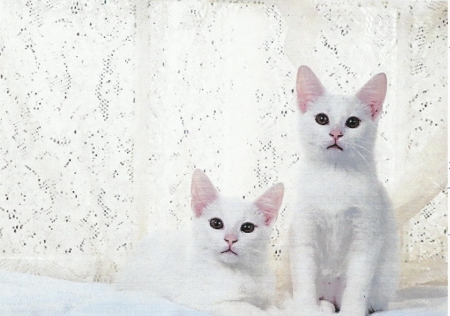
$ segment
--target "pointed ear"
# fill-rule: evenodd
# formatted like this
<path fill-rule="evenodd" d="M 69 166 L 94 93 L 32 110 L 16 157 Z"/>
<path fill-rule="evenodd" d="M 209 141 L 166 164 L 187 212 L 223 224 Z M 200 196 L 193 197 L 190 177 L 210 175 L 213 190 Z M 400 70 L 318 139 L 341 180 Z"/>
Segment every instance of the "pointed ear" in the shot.
<path fill-rule="evenodd" d="M 268 226 L 277 219 L 278 212 L 282 202 L 284 193 L 284 186 L 282 183 L 278 183 L 270 188 L 253 203 L 258 207 L 258 209 L 263 212 L 266 220 L 266 225 Z"/>
<path fill-rule="evenodd" d="M 381 112 L 383 103 L 385 98 L 387 87 L 387 79 L 385 73 L 379 73 L 371 79 L 356 93 L 356 97 L 361 100 L 364 104 L 369 105 L 371 109 L 372 119 L 375 121 Z"/>
<path fill-rule="evenodd" d="M 299 67 L 297 75 L 297 81 L 296 85 L 297 91 L 297 102 L 302 114 L 306 111 L 309 103 L 312 103 L 318 98 L 324 94 L 325 90 L 323 86 L 317 77 L 312 71 L 309 67 L 303 65 Z"/>
<path fill-rule="evenodd" d="M 203 171 L 196 169 L 193 174 L 191 186 L 191 203 L 192 209 L 197 217 L 201 216 L 202 212 L 206 206 L 212 202 L 219 197 L 219 193 L 212 183 Z"/>

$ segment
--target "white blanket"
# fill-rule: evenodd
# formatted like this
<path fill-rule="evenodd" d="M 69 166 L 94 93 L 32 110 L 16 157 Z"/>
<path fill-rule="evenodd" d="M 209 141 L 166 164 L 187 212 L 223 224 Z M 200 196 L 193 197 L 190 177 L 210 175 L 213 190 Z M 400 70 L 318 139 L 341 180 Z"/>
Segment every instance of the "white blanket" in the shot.
<path fill-rule="evenodd" d="M 73 282 L 46 277 L 0 271 L 0 315 L 68 315 L 72 316 L 91 315 L 131 315 L 135 316 L 144 315 L 205 315 L 205 314 L 176 304 L 163 299 L 155 298 L 150 298 L 138 293 L 127 293 L 116 291 L 111 284 Z M 447 315 L 447 286 L 421 286 L 398 291 L 398 298 L 391 304 L 391 310 L 375 314 L 373 315 L 394 316 L 406 315 L 411 316 L 436 316 Z"/>

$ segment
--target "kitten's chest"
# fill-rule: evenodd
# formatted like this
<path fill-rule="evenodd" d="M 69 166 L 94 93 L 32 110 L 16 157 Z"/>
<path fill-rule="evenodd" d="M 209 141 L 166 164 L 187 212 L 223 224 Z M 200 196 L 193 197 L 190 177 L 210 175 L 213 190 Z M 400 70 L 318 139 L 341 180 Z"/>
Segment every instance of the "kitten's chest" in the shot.
<path fill-rule="evenodd" d="M 377 194 L 378 182 L 375 175 L 337 168 L 331 166 L 311 167 L 305 164 L 300 170 L 299 176 L 298 197 L 298 203 L 303 207 L 317 209 L 332 214 L 344 210 L 365 205 L 377 198 Z"/>
<path fill-rule="evenodd" d="M 317 260 L 322 267 L 322 271 L 327 271 L 331 274 L 335 271 L 343 271 L 343 267 L 346 265 L 346 261 L 354 236 L 354 228 L 356 217 L 358 216 L 354 211 L 350 210 L 349 211 L 341 212 L 337 214 L 328 215 L 318 218 L 316 222 L 315 239 L 317 254 Z"/>

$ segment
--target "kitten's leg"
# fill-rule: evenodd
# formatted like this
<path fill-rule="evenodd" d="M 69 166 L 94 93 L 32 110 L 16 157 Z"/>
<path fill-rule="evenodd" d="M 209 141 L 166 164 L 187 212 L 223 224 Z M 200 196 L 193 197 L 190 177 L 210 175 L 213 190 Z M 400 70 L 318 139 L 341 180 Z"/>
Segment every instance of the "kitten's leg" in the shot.
<path fill-rule="evenodd" d="M 293 294 L 293 308 L 302 315 L 310 315 L 314 312 L 319 311 L 316 283 L 317 275 L 317 264 L 315 259 L 316 251 L 314 242 L 315 234 L 315 225 L 311 222 L 304 222 L 297 225 L 294 229 L 298 229 L 291 236 L 292 240 L 291 259 Z"/>
<path fill-rule="evenodd" d="M 372 284 L 372 288 L 368 304 L 369 310 L 378 311 L 386 310 L 388 308 L 388 304 L 394 295 L 397 287 L 398 277 L 398 264 L 397 241 L 397 236 L 395 231 L 391 238 L 387 238 L 387 239 L 380 254 L 380 260 Z"/>
<path fill-rule="evenodd" d="M 389 302 L 395 294 L 398 285 L 399 263 L 399 256 L 398 249 L 399 243 L 395 218 L 394 213 L 387 194 L 385 190 L 381 186 L 380 191 L 381 207 L 384 211 L 383 228 L 383 235 L 384 239 L 380 253 L 377 267 L 372 284 L 368 305 L 369 311 L 376 311 L 387 310 Z"/>
<path fill-rule="evenodd" d="M 368 306 L 368 299 L 371 292 L 371 286 L 377 266 L 377 262 L 379 259 L 380 249 L 383 242 L 383 237 L 382 233 L 375 229 L 370 221 L 366 219 L 364 223 L 359 220 L 355 220 L 354 225 L 354 230 L 353 241 L 349 253 L 348 264 L 346 274 L 347 280 L 342 299 L 342 304 L 340 310 L 340 315 L 363 316 L 367 314 Z"/>

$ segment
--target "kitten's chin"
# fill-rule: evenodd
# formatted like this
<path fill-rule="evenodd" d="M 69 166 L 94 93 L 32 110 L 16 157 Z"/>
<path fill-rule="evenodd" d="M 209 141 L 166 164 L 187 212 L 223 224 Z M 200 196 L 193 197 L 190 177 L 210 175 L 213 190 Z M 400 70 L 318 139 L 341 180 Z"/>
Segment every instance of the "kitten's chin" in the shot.
<path fill-rule="evenodd" d="M 325 145 L 318 147 L 319 146 L 312 147 L 307 151 L 305 151 L 306 155 L 310 159 L 314 161 L 322 161 L 337 162 L 342 159 L 347 159 L 348 153 L 344 145 Z"/>
<path fill-rule="evenodd" d="M 235 252 L 227 251 L 219 254 L 218 258 L 220 262 L 221 262 L 228 265 L 236 264 L 239 260 L 240 259 L 238 254 Z"/>
<path fill-rule="evenodd" d="M 355 165 L 355 158 L 359 158 L 351 154 L 351 151 L 343 145 L 339 145 L 339 148 L 334 146 L 327 148 L 326 146 L 318 148 L 317 147 L 313 148 L 305 153 L 307 161 L 312 161 L 316 163 L 323 164 L 329 164 L 345 166 L 351 166 Z"/>
<path fill-rule="evenodd" d="M 327 146 L 326 151 L 324 154 L 325 157 L 328 157 L 335 162 L 337 162 L 343 159 L 348 159 L 348 153 L 345 148 L 340 146 L 338 147 L 332 146 L 334 147 L 328 147 Z"/>

